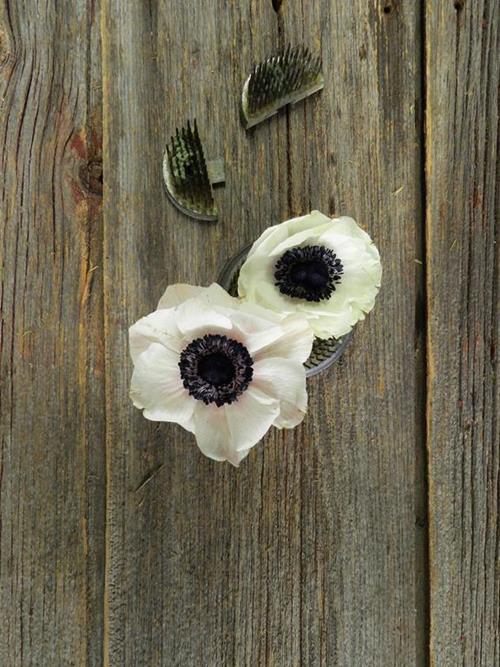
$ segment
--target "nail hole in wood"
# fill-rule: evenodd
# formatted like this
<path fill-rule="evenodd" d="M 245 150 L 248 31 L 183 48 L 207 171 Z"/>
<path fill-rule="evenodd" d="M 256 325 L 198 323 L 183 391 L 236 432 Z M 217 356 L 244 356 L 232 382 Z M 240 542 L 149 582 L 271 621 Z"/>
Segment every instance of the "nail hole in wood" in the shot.
<path fill-rule="evenodd" d="M 383 13 L 385 14 L 389 14 L 391 13 L 393 8 L 391 4 L 385 4 L 383 8 Z"/>
<path fill-rule="evenodd" d="M 465 2 L 465 0 L 454 0 L 453 6 L 457 12 L 463 10 Z"/>
<path fill-rule="evenodd" d="M 280 9 L 283 3 L 283 0 L 272 0 L 272 5 L 275 12 L 279 12 Z"/>

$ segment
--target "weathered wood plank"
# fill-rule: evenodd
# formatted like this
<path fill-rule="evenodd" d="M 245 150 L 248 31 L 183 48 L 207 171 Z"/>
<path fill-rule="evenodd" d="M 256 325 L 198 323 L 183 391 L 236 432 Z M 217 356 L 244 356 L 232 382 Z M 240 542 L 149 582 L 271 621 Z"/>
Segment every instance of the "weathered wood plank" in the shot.
<path fill-rule="evenodd" d="M 104 426 L 101 196 L 100 192 L 101 110 L 99 43 L 99 3 L 77 0 L 16 2 L 4 0 L 0 3 L 0 186 L 1 327 L 0 331 L 1 483 L 1 619 L 0 664 L 11 667 L 33 665 L 101 665 L 104 532 Z"/>
<path fill-rule="evenodd" d="M 328 574 L 322 589 L 327 610 L 326 626 L 335 628 L 328 641 L 325 664 L 352 665 L 425 665 L 425 578 L 416 578 L 425 562 L 425 497 L 422 460 L 425 443 L 419 420 L 424 416 L 421 391 L 424 351 L 418 318 L 423 287 L 422 267 L 423 213 L 421 203 L 422 136 L 421 128 L 420 3 L 371 2 L 339 3 L 305 3 L 298 21 L 300 2 L 284 6 L 283 18 L 285 38 L 321 46 L 329 84 L 315 103 L 291 110 L 288 117 L 291 172 L 287 183 L 293 194 L 291 213 L 315 207 L 325 211 L 349 213 L 370 231 L 380 249 L 384 267 L 383 286 L 376 309 L 358 329 L 344 368 L 320 380 L 313 389 L 309 431 L 304 442 L 317 442 L 319 459 L 319 486 L 324 505 L 322 509 L 311 507 L 306 526 L 323 513 L 327 528 L 322 541 L 330 543 L 330 557 L 323 563 Z M 309 614 L 306 627 L 314 623 L 314 614 Z M 315 653 L 309 653 L 310 664 L 315 664 Z M 306 473 L 302 483 L 311 484 Z"/>
<path fill-rule="evenodd" d="M 427 213 L 429 345 L 428 405 L 431 584 L 431 663 L 437 667 L 500 665 L 499 602 L 500 598 L 498 488 L 500 460 L 498 416 L 499 412 L 498 361 L 498 251 L 495 207 L 498 203 L 498 83 L 500 71 L 500 4 L 495 0 L 460 2 L 426 2 L 427 118 Z"/>
<path fill-rule="evenodd" d="M 418 392 L 422 356 L 414 314 L 421 285 L 421 227 L 419 119 L 416 104 L 420 87 L 419 10 L 410 3 L 307 3 L 285 0 L 279 18 L 270 2 L 125 3 L 107 0 L 103 25 L 105 118 L 105 310 L 107 337 L 108 509 L 106 591 L 106 664 L 239 665 L 414 665 L 423 659 L 416 644 L 424 644 L 415 608 L 421 597 L 414 583 L 421 547 L 414 527 L 422 502 L 418 457 L 423 449 Z M 313 208 L 354 214 L 374 235 L 384 257 L 385 279 L 378 309 L 359 330 L 343 365 L 311 384 L 311 407 L 306 423 L 293 433 L 271 433 L 238 470 L 203 459 L 190 438 L 174 426 L 149 424 L 129 404 L 127 393 L 131 370 L 127 347 L 127 326 L 154 307 L 167 282 L 210 282 L 224 260 L 270 224 Z M 246 134 L 239 124 L 239 91 L 251 65 L 286 40 L 304 40 L 323 51 L 327 84 L 323 94 Z M 226 188 L 216 193 L 222 220 L 216 225 L 199 225 L 179 215 L 165 198 L 161 178 L 161 155 L 165 141 L 176 125 L 196 115 L 209 156 L 225 155 L 228 175 Z M 156 470 L 147 486 L 137 490 L 145 476 Z"/>

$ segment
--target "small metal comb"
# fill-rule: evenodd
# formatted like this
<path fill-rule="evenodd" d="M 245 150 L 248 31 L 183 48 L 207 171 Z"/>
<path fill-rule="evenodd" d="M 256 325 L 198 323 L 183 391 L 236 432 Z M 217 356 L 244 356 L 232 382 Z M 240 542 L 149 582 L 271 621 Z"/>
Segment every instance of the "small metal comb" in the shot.
<path fill-rule="evenodd" d="M 306 46 L 291 47 L 290 44 L 286 49 L 279 53 L 254 66 L 252 72 L 244 84 L 242 99 L 242 111 L 247 129 L 260 123 L 276 113 L 281 108 L 289 104 L 293 104 L 321 90 L 324 86 L 324 81 L 320 56 L 314 56 Z"/>
<path fill-rule="evenodd" d="M 163 160 L 163 174 L 168 196 L 174 205 L 186 215 L 198 220 L 207 221 L 216 221 L 218 217 L 211 186 L 225 181 L 223 161 L 219 159 L 211 162 L 206 161 L 198 130 L 196 119 L 192 124 L 188 121 L 186 126 L 176 130 L 166 147 Z"/>

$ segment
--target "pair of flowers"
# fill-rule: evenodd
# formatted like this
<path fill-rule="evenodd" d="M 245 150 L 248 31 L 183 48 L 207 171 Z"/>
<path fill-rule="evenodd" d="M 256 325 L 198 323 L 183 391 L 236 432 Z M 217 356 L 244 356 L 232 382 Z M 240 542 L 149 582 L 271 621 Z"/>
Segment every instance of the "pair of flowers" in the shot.
<path fill-rule="evenodd" d="M 160 300 L 156 311 L 135 323 L 129 330 L 130 347 L 134 368 L 131 384 L 131 399 L 148 420 L 177 423 L 195 435 L 198 446 L 205 455 L 218 461 L 227 460 L 236 467 L 272 426 L 291 429 L 303 420 L 307 407 L 305 363 L 310 354 L 314 337 L 325 339 L 344 335 L 373 308 L 380 284 L 381 268 L 379 253 L 369 236 L 349 217 L 330 218 L 317 211 L 268 228 L 253 245 L 240 271 L 238 283 L 239 298 L 231 297 L 221 286 L 200 287 L 182 284 L 169 286 Z"/>

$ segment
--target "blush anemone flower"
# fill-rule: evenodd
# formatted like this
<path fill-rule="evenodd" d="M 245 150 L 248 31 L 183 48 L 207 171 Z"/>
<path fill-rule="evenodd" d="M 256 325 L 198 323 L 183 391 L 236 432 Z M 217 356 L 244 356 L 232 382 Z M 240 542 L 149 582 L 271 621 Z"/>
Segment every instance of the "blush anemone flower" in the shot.
<path fill-rule="evenodd" d="M 134 365 L 130 395 L 135 406 L 143 411 L 144 418 L 155 421 L 175 422 L 195 435 L 198 446 L 205 455 L 217 461 L 228 461 L 236 466 L 271 427 L 293 428 L 303 420 L 307 406 L 306 378 L 303 364 L 309 356 L 313 340 L 313 334 L 305 318 L 275 313 L 255 304 L 240 302 L 215 283 L 208 287 L 197 287 L 184 284 L 169 286 L 160 300 L 156 311 L 136 322 L 129 330 L 130 351 Z"/>
<path fill-rule="evenodd" d="M 299 314 L 307 318 L 316 336 L 321 339 L 338 338 L 344 335 L 373 308 L 380 285 L 382 269 L 378 250 L 367 233 L 350 217 L 340 217 L 331 219 L 318 211 L 314 211 L 309 214 L 268 228 L 253 245 L 240 271 L 238 285 L 239 297 L 283 314 Z"/>

